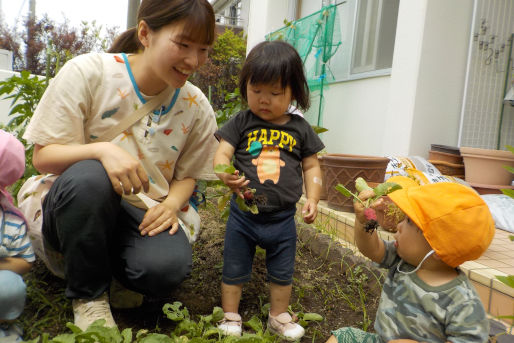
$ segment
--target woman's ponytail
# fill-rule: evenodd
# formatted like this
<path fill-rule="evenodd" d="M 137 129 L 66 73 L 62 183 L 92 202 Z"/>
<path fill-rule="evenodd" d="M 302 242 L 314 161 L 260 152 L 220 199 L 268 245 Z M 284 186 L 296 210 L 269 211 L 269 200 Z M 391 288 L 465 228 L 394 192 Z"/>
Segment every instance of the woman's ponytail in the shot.
<path fill-rule="evenodd" d="M 136 27 L 129 29 L 124 32 L 117 37 L 110 48 L 108 49 L 107 53 L 122 53 L 120 52 L 129 53 L 137 53 L 138 51 L 143 49 L 143 45 L 140 42 L 137 36 L 137 31 Z"/>

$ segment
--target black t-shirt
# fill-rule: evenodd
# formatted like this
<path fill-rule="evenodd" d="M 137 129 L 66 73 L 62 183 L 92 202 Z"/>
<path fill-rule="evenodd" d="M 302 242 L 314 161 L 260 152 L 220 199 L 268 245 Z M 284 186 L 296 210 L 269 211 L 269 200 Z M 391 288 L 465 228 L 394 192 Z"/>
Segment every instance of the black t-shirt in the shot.
<path fill-rule="evenodd" d="M 302 170 L 301 163 L 302 159 L 317 153 L 323 149 L 324 145 L 307 121 L 299 115 L 292 115 L 288 123 L 279 125 L 267 122 L 254 115 L 249 109 L 239 113 L 228 121 L 225 125 L 216 132 L 216 136 L 224 139 L 235 148 L 234 158 L 234 166 L 250 180 L 248 187 L 256 189 L 259 212 L 270 212 L 289 208 L 295 205 L 302 193 Z"/>

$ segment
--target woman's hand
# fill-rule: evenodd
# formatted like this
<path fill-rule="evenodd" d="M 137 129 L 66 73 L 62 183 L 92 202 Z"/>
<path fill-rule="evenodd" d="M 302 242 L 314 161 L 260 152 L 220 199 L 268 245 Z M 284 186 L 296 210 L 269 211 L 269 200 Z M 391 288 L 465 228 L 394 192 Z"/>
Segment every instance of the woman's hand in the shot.
<path fill-rule="evenodd" d="M 142 188 L 146 193 L 149 189 L 149 180 L 147 175 L 140 162 L 135 159 L 127 152 L 121 148 L 107 141 L 100 151 L 99 159 L 106 171 L 115 191 L 120 195 L 125 194 L 127 195 L 139 193 Z"/>
<path fill-rule="evenodd" d="M 150 236 L 154 236 L 164 231 L 170 227 L 169 234 L 172 235 L 176 233 L 179 227 L 178 219 L 177 214 L 177 210 L 170 207 L 166 202 L 162 202 L 155 206 L 150 208 L 145 214 L 141 223 L 139 226 L 139 229 L 142 236 L 146 235 Z"/>

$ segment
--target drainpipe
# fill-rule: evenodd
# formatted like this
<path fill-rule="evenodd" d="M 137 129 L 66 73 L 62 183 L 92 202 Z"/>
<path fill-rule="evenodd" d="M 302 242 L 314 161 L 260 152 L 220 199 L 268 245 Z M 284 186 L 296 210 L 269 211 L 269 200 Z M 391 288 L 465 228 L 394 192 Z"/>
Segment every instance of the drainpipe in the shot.
<path fill-rule="evenodd" d="M 511 65 L 512 52 L 514 43 L 514 34 L 511 34 L 509 47 L 508 60 L 506 71 L 504 87 L 502 95 L 501 109 L 500 116 L 498 131 L 497 145 L 496 149 L 500 151 L 501 134 L 504 115 L 505 106 L 505 102 L 503 99 L 506 95 L 509 83 L 509 76 Z"/>
<path fill-rule="evenodd" d="M 136 22 L 137 20 L 136 15 L 137 17 L 137 12 L 140 4 L 140 0 L 128 0 L 127 17 L 127 21 L 126 28 L 129 29 L 133 27 L 136 27 L 138 23 Z"/>
<path fill-rule="evenodd" d="M 287 20 L 290 21 L 294 21 L 298 19 L 298 4 L 299 0 L 289 0 L 288 9 L 288 15 Z"/>
<path fill-rule="evenodd" d="M 469 78 L 470 76 L 471 60 L 473 45 L 473 38 L 474 34 L 477 14 L 478 0 L 474 0 L 473 6 L 473 10 L 471 32 L 469 42 L 467 63 L 466 70 L 462 103 L 461 110 L 460 121 L 457 146 L 460 147 L 462 142 L 462 135 L 464 119 L 465 111 L 465 107 L 467 99 L 467 93 Z"/>

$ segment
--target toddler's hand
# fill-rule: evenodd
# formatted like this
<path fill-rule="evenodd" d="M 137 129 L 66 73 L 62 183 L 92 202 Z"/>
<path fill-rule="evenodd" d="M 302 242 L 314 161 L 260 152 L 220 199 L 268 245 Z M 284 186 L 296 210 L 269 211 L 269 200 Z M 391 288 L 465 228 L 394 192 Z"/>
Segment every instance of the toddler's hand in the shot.
<path fill-rule="evenodd" d="M 245 176 L 240 176 L 238 170 L 236 170 L 233 174 L 229 174 L 225 173 L 218 175 L 227 186 L 239 197 L 243 199 L 245 198 L 241 192 L 241 189 L 245 188 L 249 183 L 250 181 L 245 178 Z"/>
<path fill-rule="evenodd" d="M 317 215 L 318 210 L 317 209 L 317 202 L 311 199 L 307 199 L 307 200 L 302 209 L 302 213 L 304 222 L 308 224 L 311 224 L 315 219 Z"/>
<path fill-rule="evenodd" d="M 364 224 L 368 221 L 364 214 L 365 207 L 358 201 L 355 200 L 353 204 L 354 204 L 354 212 L 356 216 L 356 218 L 360 223 Z M 359 193 L 358 197 L 363 201 L 367 201 L 366 200 L 375 196 L 375 194 L 372 189 L 366 189 Z"/>
<path fill-rule="evenodd" d="M 398 223 L 400 223 L 405 217 L 405 215 L 388 196 L 382 196 L 370 205 L 374 209 L 377 217 L 377 221 L 381 227 L 385 230 L 392 232 L 396 232 Z"/>

